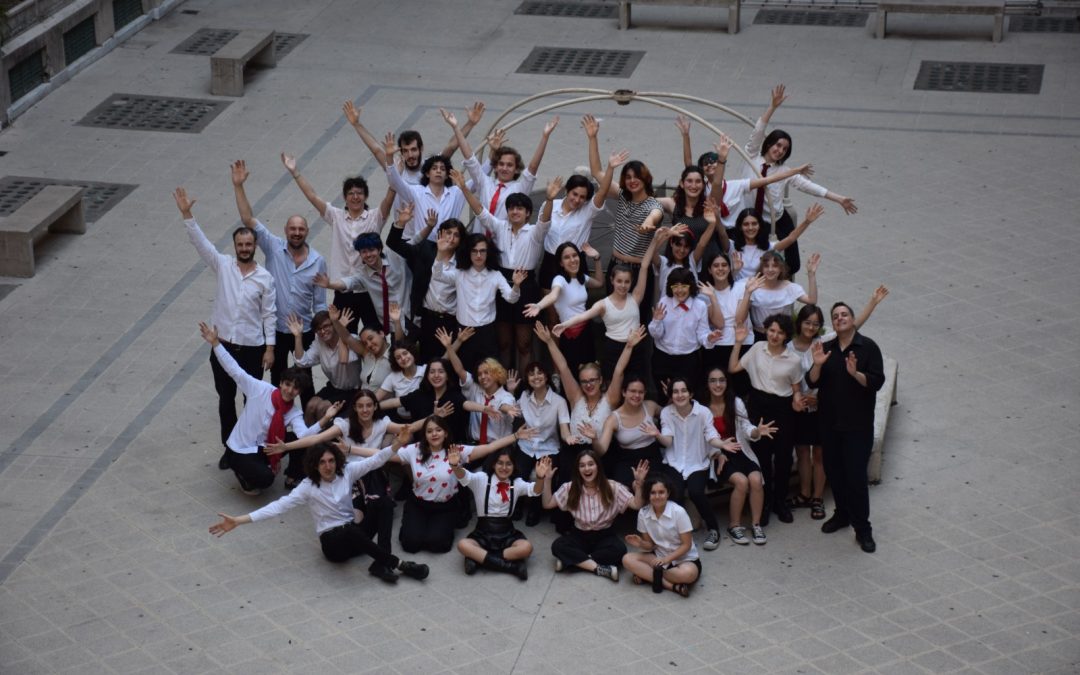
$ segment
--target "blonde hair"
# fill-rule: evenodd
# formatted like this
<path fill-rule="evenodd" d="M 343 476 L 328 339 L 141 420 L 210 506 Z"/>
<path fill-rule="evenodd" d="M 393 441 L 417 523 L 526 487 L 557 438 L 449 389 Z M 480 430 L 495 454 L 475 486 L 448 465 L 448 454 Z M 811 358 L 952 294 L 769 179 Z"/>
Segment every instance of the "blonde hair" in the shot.
<path fill-rule="evenodd" d="M 508 376 L 507 371 L 503 365 L 496 358 L 488 357 L 479 363 L 477 370 L 478 375 L 482 369 L 487 369 L 495 379 L 499 386 L 505 385 Z"/>

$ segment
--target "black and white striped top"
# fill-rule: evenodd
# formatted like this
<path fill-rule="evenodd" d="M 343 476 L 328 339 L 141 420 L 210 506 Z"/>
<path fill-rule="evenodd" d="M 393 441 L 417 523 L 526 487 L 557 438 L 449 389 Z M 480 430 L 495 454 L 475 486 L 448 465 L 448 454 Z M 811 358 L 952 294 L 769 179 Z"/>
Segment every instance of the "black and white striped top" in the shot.
<path fill-rule="evenodd" d="M 654 210 L 663 211 L 660 204 L 654 197 L 648 197 L 641 202 L 635 203 L 625 199 L 621 194 L 617 204 L 614 220 L 613 250 L 624 255 L 637 258 L 643 257 L 654 235 L 654 231 L 644 232 L 639 232 L 638 228 Z"/>

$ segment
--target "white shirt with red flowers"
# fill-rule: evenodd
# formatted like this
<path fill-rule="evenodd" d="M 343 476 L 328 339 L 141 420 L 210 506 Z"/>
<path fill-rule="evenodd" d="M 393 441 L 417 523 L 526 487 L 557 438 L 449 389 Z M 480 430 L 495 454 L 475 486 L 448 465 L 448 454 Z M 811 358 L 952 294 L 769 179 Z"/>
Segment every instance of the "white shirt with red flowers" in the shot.
<path fill-rule="evenodd" d="M 447 459 L 447 451 L 444 449 L 430 454 L 426 461 L 421 461 L 421 451 L 418 444 L 414 443 L 398 450 L 398 456 L 411 471 L 412 487 L 414 496 L 425 501 L 434 502 L 446 502 L 455 496 L 459 489 L 459 483 Z M 474 448 L 473 446 L 461 446 L 461 461 L 466 463 Z"/>

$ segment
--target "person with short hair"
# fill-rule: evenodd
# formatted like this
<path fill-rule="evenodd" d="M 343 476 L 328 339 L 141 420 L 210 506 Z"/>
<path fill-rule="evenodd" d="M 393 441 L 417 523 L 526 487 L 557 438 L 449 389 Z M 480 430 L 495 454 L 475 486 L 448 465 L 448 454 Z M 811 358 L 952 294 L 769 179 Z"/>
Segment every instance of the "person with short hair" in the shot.
<path fill-rule="evenodd" d="M 222 520 L 208 528 L 211 534 L 220 537 L 241 525 L 275 518 L 303 503 L 307 505 L 314 520 L 324 557 L 331 562 L 339 563 L 364 554 L 374 558 L 368 572 L 388 583 L 397 582 L 397 572 L 418 580 L 424 580 L 430 572 L 427 565 L 400 559 L 374 542 L 354 520 L 352 497 L 352 485 L 366 474 L 381 467 L 399 449 L 401 439 L 395 438 L 394 444 L 383 449 L 373 456 L 361 461 L 346 463 L 341 451 L 331 446 L 314 446 L 308 453 L 305 461 L 307 476 L 291 493 L 247 515 L 235 516 L 219 513 Z"/>
<path fill-rule="evenodd" d="M 365 288 L 375 304 L 376 326 L 381 326 L 382 332 L 388 335 L 392 332 L 390 309 L 391 305 L 397 305 L 405 315 L 409 315 L 409 295 L 403 270 L 391 264 L 384 253 L 381 237 L 376 233 L 365 233 L 357 236 L 352 246 L 360 253 L 361 266 L 354 274 L 340 279 L 331 279 L 326 274 L 315 275 L 314 284 L 340 291 L 350 291 L 360 287 Z M 411 209 L 407 209 L 401 213 L 411 215 Z"/>
<path fill-rule="evenodd" d="M 319 391 L 314 393 L 304 407 L 306 423 L 310 424 L 316 419 L 323 416 L 332 403 L 347 401 L 360 386 L 360 364 L 357 356 L 339 337 L 333 324 L 342 318 L 336 307 L 332 307 L 332 312 L 320 311 L 313 318 L 311 324 L 318 338 L 305 350 L 303 343 L 302 323 L 295 315 L 289 317 L 288 325 L 294 341 L 294 366 L 309 371 L 314 365 L 319 364 L 328 381 Z"/>
<path fill-rule="evenodd" d="M 622 565 L 632 573 L 635 584 L 651 584 L 654 594 L 669 590 L 685 598 L 689 596 L 692 585 L 699 578 L 702 568 L 692 534 L 693 528 L 689 515 L 684 508 L 670 499 L 673 489 L 670 478 L 661 474 L 651 474 L 645 478 L 642 491 L 648 501 L 638 512 L 637 533 L 625 535 L 626 543 L 644 552 L 638 553 L 628 553 L 623 556 Z"/>

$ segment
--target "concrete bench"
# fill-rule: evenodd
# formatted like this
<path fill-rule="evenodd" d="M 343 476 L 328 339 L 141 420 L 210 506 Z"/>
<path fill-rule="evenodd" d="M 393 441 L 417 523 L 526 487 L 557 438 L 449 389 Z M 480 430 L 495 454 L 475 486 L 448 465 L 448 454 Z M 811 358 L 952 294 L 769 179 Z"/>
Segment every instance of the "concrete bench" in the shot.
<path fill-rule="evenodd" d="M 684 6 L 728 8 L 728 21 L 727 30 L 730 35 L 738 33 L 740 25 L 740 10 L 741 0 L 632 0 L 633 4 L 656 6 Z M 629 29 L 631 25 L 631 0 L 619 0 L 619 30 Z"/>
<path fill-rule="evenodd" d="M 883 456 L 883 444 L 890 411 L 892 407 L 896 402 L 896 394 L 898 375 L 898 364 L 896 360 L 889 357 L 883 357 L 885 380 L 883 386 L 878 392 L 876 402 L 874 424 L 874 438 L 871 456 L 868 465 L 868 483 L 877 485 L 881 480 L 881 468 Z"/>
<path fill-rule="evenodd" d="M 274 44 L 275 32 L 263 30 L 243 30 L 215 53 L 211 58 L 211 93 L 215 95 L 230 96 L 242 96 L 244 92 L 244 69 L 247 64 L 268 67 L 276 67 L 276 58 L 274 52 Z"/>
<path fill-rule="evenodd" d="M 882 0 L 877 3 L 875 38 L 885 39 L 888 13 L 941 14 L 976 15 L 990 15 L 994 17 L 992 41 L 996 43 L 1002 40 L 1004 29 L 1005 0 Z"/>
<path fill-rule="evenodd" d="M 51 185 L 44 188 L 11 215 L 0 220 L 0 275 L 23 277 L 33 277 L 35 273 L 34 244 L 48 232 L 76 233 L 81 234 L 86 231 L 82 202 L 83 188 L 77 186 Z"/>

